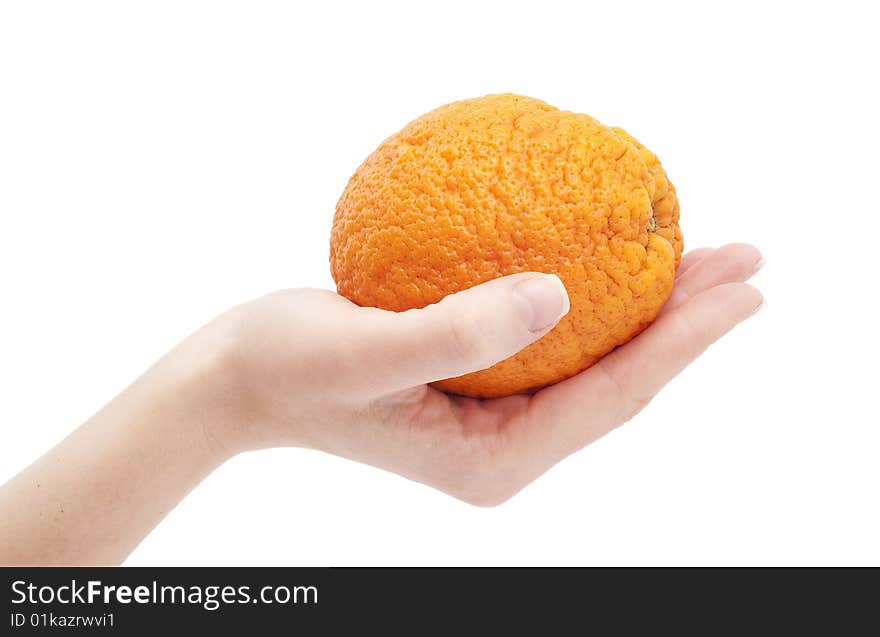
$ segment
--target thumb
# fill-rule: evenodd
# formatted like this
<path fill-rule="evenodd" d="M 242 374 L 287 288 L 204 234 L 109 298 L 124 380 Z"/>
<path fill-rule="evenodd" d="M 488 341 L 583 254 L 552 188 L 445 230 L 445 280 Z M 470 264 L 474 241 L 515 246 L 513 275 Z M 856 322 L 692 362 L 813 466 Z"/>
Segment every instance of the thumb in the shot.
<path fill-rule="evenodd" d="M 371 379 L 368 384 L 381 391 L 399 390 L 484 369 L 511 356 L 550 331 L 569 310 L 569 299 L 564 286 L 557 276 L 531 272 L 502 277 L 446 297 L 437 303 L 423 308 L 399 313 L 383 312 L 377 314 L 369 332 L 365 337 Z"/>

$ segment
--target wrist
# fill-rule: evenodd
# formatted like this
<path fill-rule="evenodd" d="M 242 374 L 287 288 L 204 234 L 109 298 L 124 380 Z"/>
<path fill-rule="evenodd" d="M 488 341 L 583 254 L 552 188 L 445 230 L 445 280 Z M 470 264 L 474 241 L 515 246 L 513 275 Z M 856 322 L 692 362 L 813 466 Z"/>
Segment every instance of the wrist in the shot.
<path fill-rule="evenodd" d="M 283 370 L 272 363 L 279 351 L 267 334 L 271 332 L 261 321 L 264 314 L 255 310 L 255 304 L 247 303 L 236 307 L 218 317 L 184 342 L 177 355 L 176 366 L 184 371 L 181 381 L 201 415 L 194 419 L 208 443 L 215 447 L 218 458 L 224 461 L 241 452 L 281 446 L 309 446 L 301 426 L 301 394 L 297 383 L 290 383 Z"/>
<path fill-rule="evenodd" d="M 194 451 L 206 454 L 214 465 L 218 466 L 235 455 L 251 447 L 245 439 L 251 417 L 246 383 L 242 382 L 234 317 L 225 313 L 186 339 L 162 359 L 142 379 L 168 410 L 174 412 L 176 426 L 185 427 L 188 443 Z"/>

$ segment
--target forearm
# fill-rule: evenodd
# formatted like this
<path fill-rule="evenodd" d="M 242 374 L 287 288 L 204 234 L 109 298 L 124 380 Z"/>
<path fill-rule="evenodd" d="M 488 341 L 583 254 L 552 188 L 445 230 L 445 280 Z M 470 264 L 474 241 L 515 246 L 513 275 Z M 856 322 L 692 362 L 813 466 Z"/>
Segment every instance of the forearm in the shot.
<path fill-rule="evenodd" d="M 121 562 L 168 512 L 230 454 L 217 442 L 214 432 L 224 419 L 236 418 L 238 406 L 224 357 L 227 350 L 221 332 L 210 325 L 174 350 L 65 440 L 0 488 L 0 564 L 109 564 Z"/>

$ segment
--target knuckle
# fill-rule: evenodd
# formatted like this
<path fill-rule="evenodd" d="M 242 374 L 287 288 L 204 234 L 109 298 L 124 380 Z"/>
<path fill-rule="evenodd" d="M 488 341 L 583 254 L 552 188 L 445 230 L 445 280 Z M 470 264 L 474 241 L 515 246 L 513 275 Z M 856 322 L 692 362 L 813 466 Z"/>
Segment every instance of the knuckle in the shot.
<path fill-rule="evenodd" d="M 619 426 L 627 422 L 644 409 L 652 400 L 654 396 L 643 396 L 636 394 L 619 377 L 614 368 L 606 363 L 600 363 L 598 368 L 603 374 L 608 384 L 611 388 L 611 393 L 618 406 L 614 420 L 614 427 Z"/>
<path fill-rule="evenodd" d="M 694 341 L 702 342 L 705 338 L 705 330 L 699 328 L 690 317 L 687 312 L 677 312 L 672 314 L 675 317 L 674 322 L 675 329 L 677 333 L 679 342 L 684 343 L 690 343 Z"/>
<path fill-rule="evenodd" d="M 651 401 L 653 397 L 636 397 L 634 396 L 629 398 L 624 406 L 618 419 L 618 426 L 619 426 L 629 421 L 642 411 Z"/>
<path fill-rule="evenodd" d="M 464 313 L 450 316 L 447 320 L 445 327 L 450 355 L 456 360 L 469 364 L 487 362 L 489 358 L 489 350 L 487 346 L 487 336 L 484 332 L 480 319 L 472 314 Z"/>

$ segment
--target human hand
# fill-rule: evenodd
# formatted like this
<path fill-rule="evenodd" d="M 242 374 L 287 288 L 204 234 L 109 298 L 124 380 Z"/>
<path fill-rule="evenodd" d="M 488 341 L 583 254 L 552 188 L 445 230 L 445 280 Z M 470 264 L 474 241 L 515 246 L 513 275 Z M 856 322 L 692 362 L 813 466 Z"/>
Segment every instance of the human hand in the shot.
<path fill-rule="evenodd" d="M 144 536 L 200 481 L 230 456 L 251 449 L 288 445 L 310 447 L 381 467 L 427 484 L 475 505 L 492 505 L 503 502 L 557 462 L 632 417 L 667 382 L 706 347 L 758 308 L 762 296 L 743 281 L 759 268 L 760 253 L 745 244 L 693 251 L 682 259 L 672 297 L 649 329 L 581 374 L 532 394 L 483 401 L 444 394 L 425 383 L 485 368 L 509 356 L 548 332 L 567 310 L 567 296 L 557 278 L 530 273 L 504 277 L 451 296 L 428 308 L 400 313 L 358 307 L 334 293 L 316 290 L 285 290 L 234 308 L 185 340 L 63 441 L 0 488 L 0 564 L 102 564 L 122 562 Z"/>
<path fill-rule="evenodd" d="M 496 505 L 506 500 L 559 461 L 630 419 L 673 377 L 716 340 L 758 309 L 763 299 L 758 291 L 744 282 L 761 267 L 761 254 L 746 244 L 732 244 L 719 249 L 703 248 L 683 256 L 672 295 L 655 322 L 643 333 L 576 376 L 533 394 L 486 400 L 444 394 L 425 383 L 482 369 L 510 356 L 551 330 L 568 309 L 567 295 L 557 278 L 528 273 L 501 278 L 449 297 L 428 308 L 399 313 L 359 307 L 332 292 L 306 289 L 280 291 L 236 308 L 219 319 L 234 343 L 234 354 L 226 358 L 236 380 L 236 417 L 217 419 L 207 432 L 227 454 L 270 446 L 309 447 L 380 467 L 429 485 L 475 505 Z"/>

